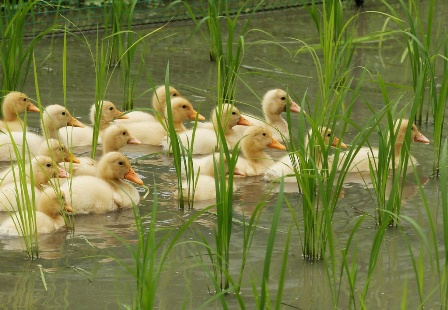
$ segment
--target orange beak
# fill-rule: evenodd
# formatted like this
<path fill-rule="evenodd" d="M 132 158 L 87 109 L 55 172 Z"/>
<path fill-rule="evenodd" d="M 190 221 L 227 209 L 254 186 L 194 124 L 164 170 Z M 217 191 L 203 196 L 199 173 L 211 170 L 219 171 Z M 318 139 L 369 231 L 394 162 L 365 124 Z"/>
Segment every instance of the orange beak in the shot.
<path fill-rule="evenodd" d="M 65 206 L 64 208 L 66 212 L 72 213 L 73 211 L 73 210 L 69 202 L 65 202 Z"/>
<path fill-rule="evenodd" d="M 129 119 L 129 116 L 120 111 L 117 110 L 117 115 L 115 117 L 118 119 Z"/>
<path fill-rule="evenodd" d="M 268 145 L 269 148 L 273 148 L 282 150 L 286 150 L 286 147 L 273 138 L 272 137 L 272 142 L 269 144 Z"/>
<path fill-rule="evenodd" d="M 414 137 L 414 142 L 424 143 L 425 144 L 429 144 L 430 142 L 430 140 L 426 138 L 423 134 L 420 133 L 418 134 Z"/>
<path fill-rule="evenodd" d="M 80 161 L 76 156 L 69 152 L 65 158 L 64 159 L 65 162 L 69 162 L 78 163 L 79 165 Z"/>
<path fill-rule="evenodd" d="M 80 127 L 82 128 L 86 126 L 78 120 L 75 118 L 73 116 L 67 124 L 67 126 Z"/>
<path fill-rule="evenodd" d="M 69 178 L 70 176 L 70 174 L 65 170 L 59 167 L 58 168 L 58 177 L 61 178 Z"/>
<path fill-rule="evenodd" d="M 234 170 L 234 175 L 243 176 L 245 176 L 244 173 L 243 173 L 235 167 Z"/>
<path fill-rule="evenodd" d="M 238 119 L 237 125 L 249 126 L 253 126 L 252 125 L 247 119 L 242 116 L 240 116 L 239 121 Z"/>
<path fill-rule="evenodd" d="M 205 120 L 205 117 L 198 113 L 196 112 L 198 111 L 193 110 L 191 114 L 188 116 L 190 120 L 191 119 L 196 119 L 196 116 L 198 120 L 203 121 Z"/>
<path fill-rule="evenodd" d="M 299 113 L 301 112 L 301 110 L 300 106 L 295 103 L 296 102 L 290 101 L 290 105 L 289 106 L 290 112 Z"/>
<path fill-rule="evenodd" d="M 136 138 L 131 136 L 131 137 L 127 142 L 127 144 L 142 144 L 141 141 Z"/>
<path fill-rule="evenodd" d="M 27 108 L 27 111 L 34 112 L 40 112 L 40 111 L 38 107 L 31 103 L 30 103 Z"/>
<path fill-rule="evenodd" d="M 138 176 L 132 168 L 130 168 L 129 172 L 124 175 L 124 178 L 139 185 L 143 185 L 144 184 L 142 180 Z"/>
<path fill-rule="evenodd" d="M 339 143 L 339 139 L 336 137 L 334 137 L 333 142 L 331 146 L 336 147 L 337 147 Z M 343 142 L 341 140 L 340 147 L 341 148 L 347 148 L 347 145 Z"/>

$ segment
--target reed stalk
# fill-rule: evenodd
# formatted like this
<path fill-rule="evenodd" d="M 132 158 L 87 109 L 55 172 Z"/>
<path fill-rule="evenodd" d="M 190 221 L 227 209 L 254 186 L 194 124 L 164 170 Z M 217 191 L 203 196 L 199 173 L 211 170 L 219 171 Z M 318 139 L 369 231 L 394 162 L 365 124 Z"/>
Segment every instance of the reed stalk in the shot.
<path fill-rule="evenodd" d="M 2 56 L 0 60 L 2 71 L 2 78 L 0 84 L 2 90 L 8 92 L 14 90 L 19 90 L 23 89 L 32 66 L 32 54 L 37 43 L 46 35 L 52 32 L 56 28 L 55 24 L 29 40 L 25 39 L 28 14 L 32 14 L 33 8 L 39 1 L 34 1 L 26 2 L 21 0 L 16 3 L 11 1 L 6 1 L 3 6 L 2 17 L 0 24 L 0 49 Z"/>

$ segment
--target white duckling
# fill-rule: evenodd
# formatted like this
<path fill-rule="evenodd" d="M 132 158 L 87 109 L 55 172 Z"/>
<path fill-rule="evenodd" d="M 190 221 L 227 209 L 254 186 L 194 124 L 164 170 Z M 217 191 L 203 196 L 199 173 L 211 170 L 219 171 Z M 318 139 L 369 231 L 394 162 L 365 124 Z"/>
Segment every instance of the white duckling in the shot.
<path fill-rule="evenodd" d="M 18 115 L 24 113 L 25 111 L 34 112 L 40 112 L 39 108 L 35 106 L 27 96 L 25 93 L 14 91 L 7 94 L 4 98 L 2 105 L 3 118 L 0 122 L 0 129 L 4 131 L 23 131 L 23 122 Z"/>
<path fill-rule="evenodd" d="M 161 145 L 163 140 L 166 139 L 167 133 L 166 128 L 167 112 L 165 109 L 165 117 L 164 124 L 157 122 L 145 122 L 123 123 L 119 123 L 129 129 L 130 133 L 144 144 L 155 145 Z M 190 102 L 186 99 L 182 97 L 176 97 L 171 100 L 171 108 L 173 119 L 173 125 L 177 133 L 181 133 L 187 131 L 183 123 L 183 122 L 189 119 L 206 120 L 203 116 L 197 113 Z"/>
<path fill-rule="evenodd" d="M 282 150 L 286 150 L 286 147 L 273 138 L 269 129 L 259 126 L 251 126 L 246 129 L 245 134 L 241 142 L 241 150 L 244 156 L 244 157 L 239 156 L 236 167 L 239 171 L 246 176 L 254 176 L 264 174 L 267 169 L 274 163 L 272 158 L 263 151 L 268 148 L 273 148 Z"/>
<path fill-rule="evenodd" d="M 430 142 L 418 129 L 416 125 L 412 124 L 410 135 L 406 136 L 407 128 L 409 124 L 409 120 L 405 119 L 394 121 L 394 126 L 396 137 L 394 147 L 395 147 L 394 154 L 395 168 L 399 165 L 403 143 L 407 138 L 411 142 L 415 142 L 429 144 Z M 348 169 L 349 172 L 366 172 L 370 171 L 369 162 L 372 162 L 373 167 L 377 166 L 374 162 L 378 161 L 378 154 L 379 150 L 366 147 L 362 147 L 355 156 Z M 408 167 L 412 167 L 412 164 L 417 165 L 418 163 L 416 159 L 411 155 L 408 161 Z M 339 162 L 340 163 L 345 159 L 341 155 Z"/>
<path fill-rule="evenodd" d="M 292 113 L 300 113 L 301 109 L 299 105 L 292 100 L 284 90 L 280 89 L 273 89 L 266 92 L 261 103 L 264 116 L 264 120 L 251 116 L 244 115 L 248 120 L 251 123 L 258 126 L 269 126 L 270 129 L 274 138 L 279 141 L 289 140 L 289 136 L 288 125 L 285 119 L 280 115 L 287 110 L 287 102 L 289 102 L 289 111 Z M 246 129 L 238 127 L 235 130 L 243 131 Z"/>
<path fill-rule="evenodd" d="M 59 134 L 64 144 L 71 147 L 92 145 L 92 141 L 94 129 L 92 126 L 76 127 L 67 127 L 65 126 L 59 129 Z M 126 119 L 129 117 L 123 114 L 112 102 L 108 101 L 101 101 L 99 106 L 101 111 L 99 127 L 98 143 L 102 144 L 102 137 L 104 132 L 111 124 L 115 119 Z M 96 108 L 95 104 L 91 106 L 90 113 L 90 119 L 92 124 L 96 123 L 95 122 L 96 116 Z"/>
<path fill-rule="evenodd" d="M 152 103 L 155 113 L 161 118 L 163 118 L 165 112 L 166 106 L 166 89 L 164 85 L 157 87 L 152 97 Z M 128 119 L 118 121 L 127 123 L 134 122 L 158 122 L 157 115 L 155 117 L 149 113 L 141 111 L 132 111 L 127 113 Z M 181 96 L 178 90 L 170 86 L 169 88 L 171 99 Z"/>
<path fill-rule="evenodd" d="M 118 152 L 111 152 L 104 155 L 99 161 L 97 171 L 97 176 L 79 176 L 72 178 L 72 180 L 63 184 L 60 188 L 71 202 L 72 209 L 75 214 L 104 213 L 124 208 L 130 208 L 134 204 L 138 205 L 140 199 L 138 191 L 131 184 L 124 181 L 126 179 L 139 185 L 143 185 L 143 181 L 140 179 L 132 168 L 128 159 L 122 154 Z"/>
<path fill-rule="evenodd" d="M 180 141 L 185 148 L 192 149 L 192 154 L 209 154 L 215 152 L 218 143 L 216 130 L 218 127 L 218 119 L 219 119 L 224 130 L 225 138 L 229 148 L 233 149 L 243 136 L 242 134 L 234 130 L 236 125 L 248 126 L 252 125 L 242 116 L 237 108 L 230 104 L 222 104 L 222 112 L 218 111 L 218 107 L 215 108 L 212 113 L 212 121 L 207 123 L 202 124 L 195 129 L 191 129 L 179 135 Z M 169 150 L 169 140 L 163 143 L 164 150 Z M 194 139 L 193 146 L 190 147 L 192 139 L 194 134 Z"/>
<path fill-rule="evenodd" d="M 27 187 L 23 188 L 21 181 L 22 177 L 17 169 L 13 169 L 10 173 L 6 175 L 1 184 L 0 189 L 0 211 L 15 211 L 19 208 L 19 204 L 26 203 L 22 200 L 25 196 L 31 200 L 33 190 L 34 192 L 36 202 L 43 191 L 44 186 L 49 184 L 49 180 L 56 177 L 63 178 L 69 177 L 69 174 L 64 170 L 58 167 L 56 163 L 49 157 L 45 156 L 38 156 L 26 166 L 25 173 Z"/>
<path fill-rule="evenodd" d="M 283 177 L 284 182 L 295 182 L 297 181 L 295 176 L 290 176 L 294 174 L 294 165 L 298 165 L 300 161 L 296 154 L 290 154 L 283 157 L 267 169 L 264 175 L 263 179 L 267 181 L 277 181 Z M 347 148 L 346 144 L 339 140 L 339 138 L 333 135 L 331 129 L 324 127 L 319 127 L 319 131 L 324 145 L 334 147 Z M 320 144 L 316 136 L 314 143 L 313 158 L 317 167 L 320 168 L 322 164 L 322 150 Z M 311 128 L 305 138 L 305 149 L 309 157 L 311 152 L 309 140 L 313 135 L 313 131 Z M 327 165 L 331 166 L 331 159 Z M 291 157 L 294 157 L 294 164 Z"/>
<path fill-rule="evenodd" d="M 102 153 L 103 155 L 110 152 L 114 152 L 118 151 L 126 145 L 131 144 L 141 144 L 141 142 L 130 134 L 128 129 L 120 125 L 111 125 L 105 130 L 103 138 Z M 73 166 L 72 174 L 75 176 L 86 175 L 96 176 L 97 166 L 97 161 L 96 161 L 89 157 L 80 157 L 78 163 Z"/>
<path fill-rule="evenodd" d="M 17 146 L 21 156 L 27 159 L 29 151 L 33 156 L 37 155 L 41 144 L 47 139 L 52 138 L 61 141 L 58 132 L 59 128 L 66 126 L 70 126 L 83 127 L 84 125 L 76 119 L 70 115 L 67 109 L 59 105 L 51 105 L 46 107 L 42 115 L 42 119 L 41 126 L 44 136 L 31 132 L 11 132 L 0 134 L 0 161 L 7 161 L 16 160 L 16 153 L 14 152 L 13 141 Z M 26 140 L 25 156 L 24 157 L 21 151 L 24 144 Z"/>
<path fill-rule="evenodd" d="M 71 207 L 64 194 L 61 195 L 56 192 L 54 188 L 48 187 L 43 192 L 37 202 L 35 215 L 36 223 L 36 229 L 38 234 L 45 234 L 57 231 L 65 227 L 65 222 L 63 216 L 61 215 L 61 211 L 72 212 Z M 22 228 L 18 213 L 12 213 L 10 218 L 7 219 L 0 224 L 0 235 L 13 236 L 21 236 L 32 233 Z M 22 215 L 25 221 L 28 222 L 28 213 L 24 212 Z"/>

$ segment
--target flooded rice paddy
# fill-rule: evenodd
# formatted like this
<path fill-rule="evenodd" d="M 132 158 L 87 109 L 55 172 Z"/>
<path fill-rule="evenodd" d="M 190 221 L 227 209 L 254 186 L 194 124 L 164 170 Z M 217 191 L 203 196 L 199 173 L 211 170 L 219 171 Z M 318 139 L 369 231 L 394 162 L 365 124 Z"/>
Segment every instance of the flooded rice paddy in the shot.
<path fill-rule="evenodd" d="M 17 238 L 0 239 L 1 302 L 6 308 L 85 309 L 118 309 L 131 304 L 136 281 L 125 267 L 133 264 L 129 251 L 114 235 L 118 235 L 134 245 L 137 239 L 132 209 L 102 215 L 75 216 L 75 230 L 40 236 L 40 259 L 28 261 Z M 311 104 L 317 92 L 316 73 L 309 54 L 291 56 L 299 46 L 296 39 L 307 41 L 317 37 L 312 20 L 302 7 L 256 14 L 250 27 L 270 32 L 272 39 L 286 48 L 260 41 L 268 37 L 260 32 L 250 32 L 246 38 L 247 47 L 239 87 L 236 95 L 237 105 L 242 112 L 261 115 L 259 100 L 267 90 L 274 88 L 288 88 L 297 103 L 306 94 Z M 194 26 L 188 23 L 170 23 L 146 40 L 145 65 L 156 85 L 163 84 L 168 62 L 170 70 L 170 83 L 192 102 L 196 110 L 208 118 L 215 104 L 216 84 L 215 64 L 209 61 L 207 45 L 199 34 L 189 38 Z M 262 181 L 261 177 L 236 178 L 238 188 L 234 196 L 234 216 L 237 220 L 233 226 L 231 246 L 231 273 L 238 274 L 242 255 L 243 230 L 239 222 L 251 215 L 258 203 L 267 200 L 250 252 L 241 294 L 249 309 L 257 307 L 250 281 L 260 282 L 278 185 Z M 421 246 L 420 239 L 409 223 L 403 222 L 401 229 L 406 232 L 407 244 L 400 229 L 391 228 L 387 231 L 367 299 L 368 308 L 398 309 L 406 286 L 408 305 L 417 305 L 416 282 L 409 247 L 417 254 Z M 197 203 L 194 209 L 179 210 L 173 195 L 177 185 L 172 159 L 157 146 L 133 145 L 124 148 L 122 152 L 132 159 L 133 167 L 150 189 L 150 194 L 141 201 L 140 214 L 149 214 L 152 210 L 154 187 L 156 183 L 158 204 L 157 225 L 163 236 L 163 228 L 178 228 L 208 203 Z M 211 284 L 205 272 L 198 265 L 198 249 L 181 243 L 171 252 L 157 287 L 157 307 L 161 309 L 197 308 L 210 298 Z M 284 309 L 330 309 L 333 304 L 324 261 L 310 262 L 303 259 L 299 234 L 293 230 L 282 302 Z M 85 123 L 89 123 L 88 112 L 95 99 L 95 69 L 89 49 L 83 41 L 68 37 L 67 106 L 71 113 Z M 343 250 L 355 220 L 364 213 L 374 214 L 376 205 L 374 192 L 354 176 L 346 182 L 333 219 L 333 229 L 337 256 Z M 380 72 L 390 84 L 410 85 L 412 77 L 408 62 L 402 62 L 403 43 L 390 39 L 379 49 L 377 43 L 361 45 L 355 53 L 353 61 L 360 67 L 365 66 L 373 73 Z M 37 72 L 42 105 L 64 104 L 62 72 L 62 38 L 48 39 L 41 42 L 36 51 L 37 63 L 43 64 Z M 437 242 L 443 251 L 443 237 L 438 178 L 432 178 L 433 149 L 431 145 L 413 144 L 410 151 L 419 163 L 417 172 L 440 238 Z M 411 218 L 427 232 L 429 220 L 423 206 L 416 177 L 409 173 L 404 188 L 402 214 Z M 377 228 L 373 217 L 366 219 L 355 236 L 358 276 L 358 284 L 362 287 L 368 268 L 372 240 Z M 286 233 L 291 223 L 291 215 L 286 204 L 282 210 L 271 267 L 271 291 L 274 296 L 282 262 Z M 182 237 L 181 241 L 200 240 L 201 234 L 212 242 L 216 219 L 212 211 L 201 216 Z M 135 96 L 134 108 L 149 108 L 152 93 L 148 79 L 141 78 Z M 110 80 L 105 98 L 115 103 L 120 109 L 123 100 L 120 73 L 116 71 Z M 366 13 L 360 18 L 359 35 L 381 29 L 385 17 Z M 363 83 L 362 97 L 380 110 L 384 104 L 376 83 Z M 371 112 L 359 99 L 351 116 L 355 123 L 361 124 L 371 118 Z M 412 97 L 411 89 L 390 87 L 390 99 L 405 102 Z M 430 265 L 423 269 L 425 287 L 433 288 L 438 279 Z M 296 185 L 287 185 L 286 199 L 293 205 L 297 205 L 300 198 Z M 349 297 L 348 285 L 345 281 L 341 288 L 339 307 L 348 309 Z M 429 123 L 418 126 L 420 131 L 432 141 L 433 125 Z M 379 1 L 368 1 L 365 10 L 386 10 Z M 32 77 L 23 91 L 35 99 L 34 81 Z M 343 139 L 348 145 L 357 132 L 350 126 Z M 75 155 L 89 155 L 90 148 L 73 148 Z M 29 114 L 30 126 L 38 128 L 38 116 Z M 436 12 L 440 16 L 446 16 L 448 9 L 446 5 Z M 236 309 L 237 301 L 228 295 L 229 306 Z M 212 302 L 206 308 L 220 308 L 219 302 Z M 375 146 L 378 138 L 374 133 L 369 141 Z M 284 152 L 271 151 L 273 157 L 283 156 Z M 43 272 L 48 290 L 44 288 L 40 273 Z M 154 29 L 139 28 L 139 32 L 144 34 Z M 348 8 L 347 14 L 356 14 L 356 8 Z M 433 306 L 437 307 L 438 297 L 433 295 Z M 147 190 L 140 188 L 142 198 Z M 388 1 L 397 7 L 398 1 Z M 94 43 L 94 35 L 88 39 Z"/>

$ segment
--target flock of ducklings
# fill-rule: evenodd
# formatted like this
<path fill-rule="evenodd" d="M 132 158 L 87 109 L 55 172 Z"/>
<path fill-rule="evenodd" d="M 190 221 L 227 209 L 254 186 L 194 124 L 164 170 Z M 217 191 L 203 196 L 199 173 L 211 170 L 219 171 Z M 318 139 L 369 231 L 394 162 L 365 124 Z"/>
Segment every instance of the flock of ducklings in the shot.
<path fill-rule="evenodd" d="M 126 114 L 118 110 L 113 103 L 104 100 L 101 105 L 100 126 L 98 143 L 102 144 L 102 155 L 98 161 L 85 157 L 77 157 L 70 152 L 71 147 L 92 145 L 93 128 L 85 125 L 73 117 L 65 107 L 58 105 L 47 106 L 42 112 L 41 123 L 42 134 L 26 131 L 19 115 L 25 112 L 41 112 L 24 93 L 12 92 L 5 96 L 2 106 L 4 119 L 0 122 L 0 161 L 15 161 L 19 158 L 26 160 L 26 178 L 22 176 L 16 163 L 0 172 L 0 211 L 10 212 L 12 216 L 0 224 L 0 235 L 16 236 L 24 234 L 13 212 L 18 210 L 20 201 L 17 197 L 20 192 L 31 195 L 34 191 L 36 206 L 37 233 L 50 233 L 65 226 L 61 211 L 75 214 L 104 213 L 138 205 L 140 198 L 138 191 L 131 183 L 143 185 L 142 181 L 132 168 L 128 158 L 118 151 L 127 144 L 145 144 L 161 146 L 168 152 L 170 144 L 166 129 L 167 125 L 166 88 L 162 86 L 156 89 L 152 99 L 155 115 L 139 111 L 132 111 Z M 220 157 L 216 155 L 217 137 L 215 130 L 219 119 L 224 125 L 225 138 L 230 149 L 239 142 L 241 153 L 236 165 L 235 174 L 243 176 L 263 176 L 264 180 L 273 181 L 293 173 L 291 157 L 287 155 L 275 161 L 265 151 L 269 148 L 287 150 L 281 142 L 289 140 L 287 123 L 280 115 L 288 109 L 293 113 L 302 113 L 301 108 L 281 89 L 270 90 L 263 97 L 262 105 L 264 120 L 241 114 L 235 105 L 224 104 L 222 112 L 213 110 L 210 122 L 198 123 L 195 133 L 196 139 L 192 140 L 193 130 L 183 126 L 186 119 L 204 121 L 204 117 L 195 111 L 191 103 L 174 88 L 169 87 L 173 125 L 179 136 L 179 141 L 195 154 L 206 155 L 193 160 L 194 171 L 199 173 L 194 197 L 195 201 L 215 199 L 214 176 L 214 163 Z M 369 158 L 378 157 L 377 150 L 362 148 L 349 168 L 350 171 L 369 171 Z M 329 129 L 321 127 L 320 133 L 325 144 L 345 149 L 345 144 L 333 135 Z M 399 156 L 408 124 L 408 120 L 399 120 L 395 154 Z M 410 137 L 412 141 L 428 144 L 429 140 L 413 124 Z M 93 124 L 96 117 L 96 109 L 93 104 L 90 115 Z M 285 182 L 296 182 L 295 177 L 284 177 Z M 23 148 L 26 142 L 26 155 L 16 151 Z"/>

